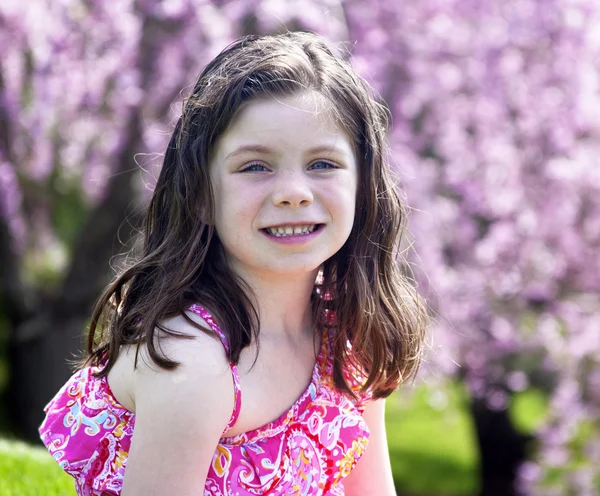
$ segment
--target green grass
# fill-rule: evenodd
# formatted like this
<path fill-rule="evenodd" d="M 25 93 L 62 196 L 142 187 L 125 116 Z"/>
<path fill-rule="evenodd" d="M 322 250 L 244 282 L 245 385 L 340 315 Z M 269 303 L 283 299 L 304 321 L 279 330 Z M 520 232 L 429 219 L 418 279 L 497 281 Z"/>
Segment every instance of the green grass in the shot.
<path fill-rule="evenodd" d="M 52 458 L 44 448 L 38 447 L 33 447 L 17 441 L 0 440 L 0 496 L 75 496 L 74 483 L 73 478 L 66 474 Z"/>

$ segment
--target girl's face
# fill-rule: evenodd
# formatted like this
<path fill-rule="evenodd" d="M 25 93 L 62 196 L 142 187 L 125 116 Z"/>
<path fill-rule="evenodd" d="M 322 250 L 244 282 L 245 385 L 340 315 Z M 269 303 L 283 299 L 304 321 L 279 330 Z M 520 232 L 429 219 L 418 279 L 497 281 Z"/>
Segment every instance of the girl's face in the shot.
<path fill-rule="evenodd" d="M 215 199 L 214 220 L 216 230 L 225 249 L 230 267 L 241 276 L 257 274 L 273 276 L 316 272 L 321 264 L 337 252 L 347 240 L 353 226 L 358 175 L 356 159 L 351 140 L 345 131 L 333 121 L 313 94 L 299 94 L 293 96 L 253 100 L 244 107 L 218 141 L 210 165 L 210 175 Z"/>

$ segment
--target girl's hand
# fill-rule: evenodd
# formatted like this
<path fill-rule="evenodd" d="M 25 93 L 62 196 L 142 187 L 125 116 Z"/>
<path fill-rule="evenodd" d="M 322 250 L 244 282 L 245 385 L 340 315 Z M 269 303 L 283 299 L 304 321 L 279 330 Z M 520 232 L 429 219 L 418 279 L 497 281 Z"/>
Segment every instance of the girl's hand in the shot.
<path fill-rule="evenodd" d="M 167 338 L 161 340 L 161 349 L 172 359 L 182 363 L 175 371 L 168 371 L 151 364 L 145 347 L 141 348 L 133 383 L 136 415 L 134 431 L 123 484 L 122 496 L 142 496 L 159 495 L 196 496 L 203 491 L 208 470 L 218 442 L 231 416 L 234 404 L 232 374 L 220 341 L 203 333 L 189 324 L 181 316 L 164 323 L 168 328 L 194 335 L 194 340 Z"/>
<path fill-rule="evenodd" d="M 396 496 L 390 461 L 385 426 L 385 399 L 374 401 L 367 405 L 363 416 L 370 430 L 369 442 L 365 452 L 344 482 L 345 496 Z"/>

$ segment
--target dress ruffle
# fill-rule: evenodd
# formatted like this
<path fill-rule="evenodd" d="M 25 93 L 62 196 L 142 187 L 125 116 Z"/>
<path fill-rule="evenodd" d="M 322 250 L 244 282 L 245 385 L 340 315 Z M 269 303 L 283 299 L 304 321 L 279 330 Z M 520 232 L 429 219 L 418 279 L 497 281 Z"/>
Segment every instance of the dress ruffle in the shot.
<path fill-rule="evenodd" d="M 116 401 L 105 378 L 98 378 L 91 375 L 99 369 L 89 367 L 79 371 L 72 376 L 45 408 L 46 417 L 39 429 L 41 439 L 59 465 L 76 480 L 78 494 L 87 496 L 120 494 L 128 454 L 135 421 L 135 416 Z"/>

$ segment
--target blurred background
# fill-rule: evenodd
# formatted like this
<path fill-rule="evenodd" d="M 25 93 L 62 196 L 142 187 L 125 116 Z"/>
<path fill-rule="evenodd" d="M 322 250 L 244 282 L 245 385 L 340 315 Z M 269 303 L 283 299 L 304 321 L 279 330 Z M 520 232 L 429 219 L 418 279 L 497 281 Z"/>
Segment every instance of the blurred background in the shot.
<path fill-rule="evenodd" d="M 124 260 L 158 174 L 162 154 L 184 98 L 202 67 L 230 42 L 244 34 L 304 30 L 319 32 L 351 55 L 352 64 L 375 88 L 392 111 L 391 156 L 411 211 L 409 219 L 412 270 L 432 310 L 431 348 L 418 380 L 388 400 L 388 433 L 398 494 L 417 496 L 600 495 L 600 95 L 600 3 L 596 0 L 213 0 L 3 0 L 0 6 L 0 439 L 0 477 L 6 486 L 9 460 L 19 470 L 39 471 L 47 481 L 64 476 L 49 457 L 16 441 L 36 442 L 43 407 L 71 374 L 67 361 L 78 352 L 94 300 Z M 68 494 L 49 490 L 30 494 Z"/>

